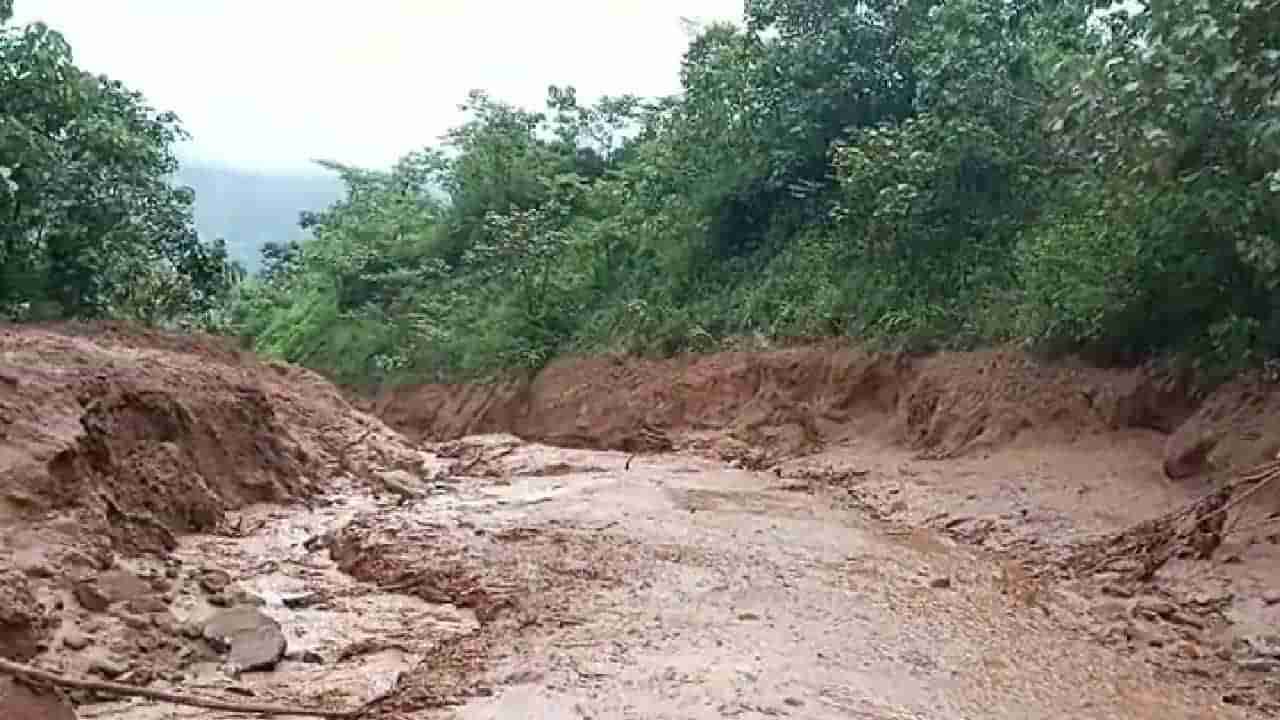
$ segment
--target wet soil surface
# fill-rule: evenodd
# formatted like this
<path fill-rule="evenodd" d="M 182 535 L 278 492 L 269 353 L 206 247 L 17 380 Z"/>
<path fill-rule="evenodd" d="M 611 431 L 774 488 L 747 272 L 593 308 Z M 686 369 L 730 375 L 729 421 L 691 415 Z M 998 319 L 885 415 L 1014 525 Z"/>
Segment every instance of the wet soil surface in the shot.
<path fill-rule="evenodd" d="M 1042 573 L 1009 562 L 1008 547 L 983 546 L 929 510 L 921 487 L 944 470 L 901 454 L 835 453 L 756 472 L 693 453 L 640 456 L 526 444 L 507 436 L 482 436 L 431 448 L 441 467 L 453 467 L 419 492 L 371 492 L 367 483 L 339 483 L 308 507 L 255 505 L 228 515 L 217 533 L 186 536 L 166 560 L 132 560 L 127 571 L 164 586 L 177 646 L 166 655 L 139 656 L 116 671 L 153 673 L 153 686 L 246 699 L 346 707 L 381 698 L 371 716 L 398 718 L 1153 718 L 1269 717 L 1266 707 L 1245 708 L 1230 692 L 1239 670 L 1226 660 L 1190 672 L 1144 656 L 1153 638 L 1128 635 L 1153 632 L 1165 653 L 1211 656 L 1216 649 L 1209 629 L 1169 621 L 1185 611 L 1128 585 L 1112 598 Z M 288 646 L 274 670 L 239 673 L 200 634 L 208 619 L 235 607 L 253 608 L 276 623 Z M 79 717 L 124 720 L 230 717 L 226 713 L 84 697 Z M 1105 641 L 1111 629 L 1126 635 L 1123 642 Z"/>

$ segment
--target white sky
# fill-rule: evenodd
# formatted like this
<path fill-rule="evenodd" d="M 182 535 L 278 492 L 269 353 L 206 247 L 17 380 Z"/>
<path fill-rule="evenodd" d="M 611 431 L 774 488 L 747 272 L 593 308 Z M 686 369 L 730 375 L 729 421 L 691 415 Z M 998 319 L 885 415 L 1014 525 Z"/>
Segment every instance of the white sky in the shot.
<path fill-rule="evenodd" d="M 547 84 L 575 84 L 582 100 L 605 94 L 661 95 L 677 91 L 679 62 L 688 40 L 679 17 L 737 20 L 743 0 L 366 0 L 362 2 L 323 0 L 15 0 L 16 22 L 42 20 L 68 37 L 81 68 L 107 74 L 144 93 L 156 108 L 176 111 L 194 139 L 183 155 L 246 169 L 275 170 L 306 168 L 312 158 L 323 157 L 366 166 L 386 166 L 407 151 L 432 143 L 460 118 L 456 108 L 471 88 L 484 88 L 497 98 L 541 108 Z"/>

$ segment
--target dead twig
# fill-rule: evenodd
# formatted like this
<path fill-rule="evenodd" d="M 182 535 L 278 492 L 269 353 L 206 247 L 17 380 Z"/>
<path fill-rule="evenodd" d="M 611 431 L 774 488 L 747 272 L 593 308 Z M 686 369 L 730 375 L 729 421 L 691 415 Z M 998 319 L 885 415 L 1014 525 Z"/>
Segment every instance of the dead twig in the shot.
<path fill-rule="evenodd" d="M 0 673 L 67 688 L 108 693 L 113 695 L 139 697 L 181 705 L 236 713 L 281 716 L 291 715 L 343 719 L 356 719 L 364 715 L 374 703 L 367 704 L 357 709 L 344 711 L 234 702 L 107 682 L 70 677 L 0 658 Z"/>

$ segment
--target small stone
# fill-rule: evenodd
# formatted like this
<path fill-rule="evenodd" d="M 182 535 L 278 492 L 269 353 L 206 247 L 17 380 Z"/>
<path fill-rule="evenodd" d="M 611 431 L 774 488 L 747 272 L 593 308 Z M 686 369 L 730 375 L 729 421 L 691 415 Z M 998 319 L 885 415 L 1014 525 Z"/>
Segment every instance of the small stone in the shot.
<path fill-rule="evenodd" d="M 76 630 L 69 630 L 62 636 L 62 644 L 69 649 L 77 651 L 85 649 L 89 644 L 89 639 L 86 635 Z"/>
<path fill-rule="evenodd" d="M 1266 673 L 1274 672 L 1280 668 L 1280 661 L 1268 658 L 1249 658 L 1241 660 L 1237 663 L 1241 669 L 1251 672 Z"/>
<path fill-rule="evenodd" d="M 1186 613 L 1180 612 L 1173 612 L 1167 616 L 1168 621 L 1175 624 L 1181 625 L 1199 630 L 1202 630 L 1206 627 L 1203 621 Z"/>
<path fill-rule="evenodd" d="M 107 599 L 111 603 L 123 602 L 150 595 L 152 591 L 150 584 L 127 570 L 115 570 L 108 572 L 103 572 L 94 581 L 100 591 Z"/>
<path fill-rule="evenodd" d="M 114 679 L 122 675 L 127 671 L 127 667 L 122 663 L 107 657 L 100 657 L 93 660 L 89 668 L 90 672 L 107 679 Z"/>
<path fill-rule="evenodd" d="M 168 611 L 168 606 L 166 602 L 159 597 L 149 596 L 130 600 L 125 603 L 124 608 L 129 612 L 141 615 L 146 615 L 158 613 L 163 613 Z"/>
<path fill-rule="evenodd" d="M 793 707 L 801 707 L 805 704 L 803 701 L 797 698 L 793 697 L 787 697 L 782 701 L 787 705 Z"/>
<path fill-rule="evenodd" d="M 1280 604 L 1280 590 L 1271 590 L 1263 593 L 1262 598 L 1263 602 L 1268 606 Z"/>
<path fill-rule="evenodd" d="M 285 595 L 281 598 L 282 603 L 286 608 L 293 609 L 299 609 L 308 607 L 318 602 L 321 598 L 320 593 L 305 593 Z"/>
<path fill-rule="evenodd" d="M 760 620 L 760 616 L 758 614 L 750 612 L 740 613 L 737 617 L 739 621 L 756 621 Z"/>
<path fill-rule="evenodd" d="M 123 624 L 132 629 L 137 630 L 144 630 L 152 627 L 152 623 L 150 619 L 146 617 L 124 612 L 120 612 L 115 615 Z"/>
<path fill-rule="evenodd" d="M 935 589 L 947 589 L 952 587 L 952 581 L 950 577 L 946 576 L 940 576 L 932 579 L 929 584 L 929 587 Z"/>
<path fill-rule="evenodd" d="M 230 604 L 236 606 L 250 606 L 261 607 L 266 605 L 266 601 L 260 596 L 245 590 L 237 590 L 228 597 Z"/>
<path fill-rule="evenodd" d="M 229 607 L 231 604 L 230 600 L 225 594 L 219 593 L 208 595 L 207 600 L 211 605 L 218 607 Z"/>
<path fill-rule="evenodd" d="M 1140 599 L 1135 603 L 1134 610 L 1135 614 L 1143 615 L 1150 618 L 1159 617 L 1165 618 L 1174 614 L 1177 610 L 1177 606 L 1171 602 L 1157 598 L 1145 597 Z"/>
<path fill-rule="evenodd" d="M 308 649 L 304 651 L 290 651 L 284 658 L 291 661 L 312 664 L 324 664 L 324 658 L 313 650 Z"/>
<path fill-rule="evenodd" d="M 1131 598 L 1134 594 L 1133 590 L 1129 588 L 1112 584 L 1108 584 L 1101 588 L 1101 592 L 1106 595 L 1124 599 Z"/>
<path fill-rule="evenodd" d="M 220 593 L 226 589 L 230 584 L 232 580 L 230 574 L 223 570 L 210 568 L 201 571 L 197 579 L 198 583 L 207 593 L 214 594 Z"/>
<path fill-rule="evenodd" d="M 1099 602 L 1094 608 L 1094 612 L 1101 618 L 1108 621 L 1115 621 L 1124 619 L 1129 613 L 1129 608 L 1127 603 L 1118 599 Z"/>
<path fill-rule="evenodd" d="M 103 612 L 109 607 L 110 602 L 92 580 L 75 584 L 72 593 L 79 604 L 86 610 L 93 613 Z"/>
<path fill-rule="evenodd" d="M 48 579 L 56 576 L 54 571 L 47 563 L 39 562 L 27 566 L 23 568 L 24 573 L 29 577 L 39 579 Z"/>

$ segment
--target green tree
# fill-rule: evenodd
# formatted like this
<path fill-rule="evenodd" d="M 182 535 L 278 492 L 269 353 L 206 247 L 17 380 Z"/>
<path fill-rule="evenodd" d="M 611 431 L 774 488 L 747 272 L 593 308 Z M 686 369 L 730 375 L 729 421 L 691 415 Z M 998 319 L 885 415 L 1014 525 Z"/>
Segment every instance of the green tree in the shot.
<path fill-rule="evenodd" d="M 201 312 L 213 306 L 225 290 L 225 249 L 200 243 L 191 223 L 192 192 L 168 182 L 177 167 L 171 145 L 183 135 L 175 116 L 150 109 L 141 95 L 108 78 L 87 73 L 74 65 L 70 48 L 61 35 L 40 23 L 20 27 L 0 25 L 0 311 L 10 315 L 104 316 L 119 315 L 156 320 L 156 313 Z M 159 296 L 143 299 L 131 283 L 143 283 Z M 12 4 L 0 8 L 0 18 L 11 16 Z"/>

